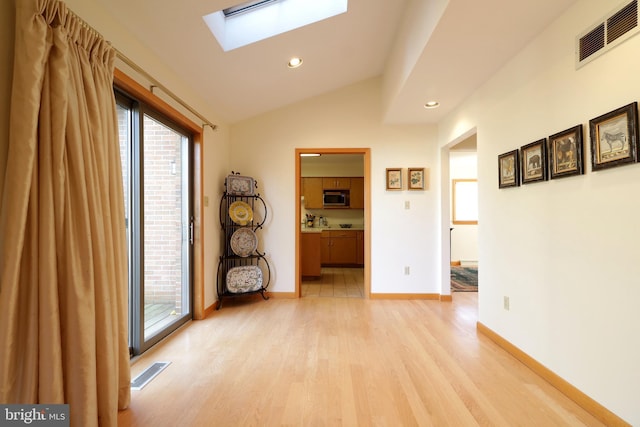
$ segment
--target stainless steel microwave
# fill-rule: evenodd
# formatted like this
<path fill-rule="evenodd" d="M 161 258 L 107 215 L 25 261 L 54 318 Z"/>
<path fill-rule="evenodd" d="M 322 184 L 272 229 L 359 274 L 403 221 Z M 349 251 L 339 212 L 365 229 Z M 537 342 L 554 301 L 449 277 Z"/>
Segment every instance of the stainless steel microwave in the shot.
<path fill-rule="evenodd" d="M 323 207 L 349 207 L 349 192 L 347 191 L 325 190 L 323 193 Z"/>

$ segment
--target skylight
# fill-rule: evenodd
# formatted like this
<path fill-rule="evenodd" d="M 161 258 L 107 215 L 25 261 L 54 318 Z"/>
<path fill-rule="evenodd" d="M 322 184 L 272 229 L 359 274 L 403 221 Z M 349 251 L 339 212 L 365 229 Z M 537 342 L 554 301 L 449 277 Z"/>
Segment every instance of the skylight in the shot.
<path fill-rule="evenodd" d="M 212 13 L 203 17 L 204 20 L 224 51 L 228 51 L 302 27 L 347 12 L 348 0 L 324 0 L 320 1 L 298 0 L 260 0 L 246 2 L 230 8 Z"/>
<path fill-rule="evenodd" d="M 234 6 L 221 10 L 226 18 L 233 16 L 238 14 L 252 11 L 254 9 L 279 0 L 259 0 L 255 1 L 251 1 L 247 2 Z"/>

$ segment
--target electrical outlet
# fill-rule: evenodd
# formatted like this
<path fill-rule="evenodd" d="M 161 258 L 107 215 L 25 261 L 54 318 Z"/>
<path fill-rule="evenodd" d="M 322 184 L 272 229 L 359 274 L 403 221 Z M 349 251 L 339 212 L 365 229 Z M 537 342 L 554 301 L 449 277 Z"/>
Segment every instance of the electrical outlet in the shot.
<path fill-rule="evenodd" d="M 404 274 L 406 275 L 410 275 L 410 266 L 405 266 L 404 269 Z"/>
<path fill-rule="evenodd" d="M 410 208 L 410 201 L 408 200 L 404 202 L 404 208 L 407 210 L 411 209 Z"/>
<path fill-rule="evenodd" d="M 503 305 L 505 310 L 509 311 L 509 305 L 510 303 L 509 298 L 508 296 L 504 296 L 503 299 Z"/>

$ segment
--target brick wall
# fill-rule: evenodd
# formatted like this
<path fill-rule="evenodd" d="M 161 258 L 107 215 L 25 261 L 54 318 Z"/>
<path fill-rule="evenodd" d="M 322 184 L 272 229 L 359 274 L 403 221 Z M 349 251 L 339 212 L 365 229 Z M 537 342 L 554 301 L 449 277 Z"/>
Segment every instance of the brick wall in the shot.
<path fill-rule="evenodd" d="M 182 279 L 182 198 L 181 156 L 182 136 L 145 115 L 144 122 L 144 146 L 143 150 L 144 164 L 144 275 L 145 284 L 144 297 L 145 304 L 171 304 L 175 306 L 176 312 L 181 313 Z M 118 108 L 118 116 L 121 144 L 121 157 L 123 164 L 123 182 L 125 190 L 129 186 L 127 164 L 127 153 L 126 138 L 128 134 L 127 112 Z M 128 213 L 128 200 L 125 200 L 125 208 Z"/>
<path fill-rule="evenodd" d="M 145 116 L 144 123 L 144 215 L 145 303 L 175 303 L 177 313 L 181 310 L 182 258 L 182 197 L 181 156 L 182 137 L 170 129 Z"/>

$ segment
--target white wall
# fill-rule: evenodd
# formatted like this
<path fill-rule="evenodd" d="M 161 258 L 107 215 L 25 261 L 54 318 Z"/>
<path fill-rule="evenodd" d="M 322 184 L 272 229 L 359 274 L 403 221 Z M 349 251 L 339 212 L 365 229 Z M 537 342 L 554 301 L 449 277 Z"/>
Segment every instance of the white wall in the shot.
<path fill-rule="evenodd" d="M 453 229 L 451 233 L 451 260 L 455 261 L 470 262 L 478 262 L 478 226 L 470 224 L 452 224 Z M 474 151 L 450 151 L 449 157 L 450 165 L 450 182 L 455 179 L 477 179 L 477 153 Z"/>
<path fill-rule="evenodd" d="M 479 207 L 480 321 L 588 395 L 633 425 L 640 425 L 640 338 L 639 310 L 640 282 L 635 267 L 638 263 L 640 234 L 637 219 L 640 214 L 640 165 L 631 165 L 592 173 L 587 149 L 585 175 L 501 190 L 497 188 L 497 155 L 579 124 L 584 124 L 586 148 L 589 144 L 588 120 L 640 98 L 640 37 L 635 37 L 579 70 L 574 70 L 574 36 L 618 5 L 619 1 L 583 0 L 578 2 L 524 49 L 460 108 L 440 124 L 440 142 L 443 146 L 470 128 L 477 127 L 478 143 Z M 503 296 L 510 297 L 510 311 L 503 309 Z"/>
<path fill-rule="evenodd" d="M 406 6 L 405 11 L 394 40 L 394 44 L 386 63 L 383 80 L 383 103 L 387 109 L 396 101 L 403 85 L 410 79 L 415 67 L 440 19 L 445 12 L 449 0 L 408 0 Z"/>
<path fill-rule="evenodd" d="M 325 177 L 329 176 L 338 177 L 360 177 L 364 176 L 364 163 L 363 159 L 364 155 L 352 156 L 348 158 L 344 158 L 340 155 L 333 155 L 329 154 L 318 157 L 301 157 L 301 177 Z"/>
<path fill-rule="evenodd" d="M 233 168 L 253 176 L 259 181 L 260 191 L 268 201 L 271 214 L 261 237 L 275 276 L 269 290 L 276 292 L 293 292 L 295 288 L 295 202 L 295 148 L 371 148 L 371 198 L 372 202 L 371 249 L 372 293 L 440 293 L 438 264 L 439 258 L 439 182 L 438 177 L 436 132 L 434 126 L 388 126 L 381 124 L 380 79 L 372 79 L 361 83 L 324 95 L 233 125 L 231 133 L 231 156 Z M 423 167 L 431 169 L 431 188 L 427 191 L 410 191 L 394 192 L 385 190 L 385 171 L 386 167 Z M 404 266 L 410 266 L 411 275 L 404 276 Z M 410 210 L 404 210 L 404 201 L 410 201 Z"/>

